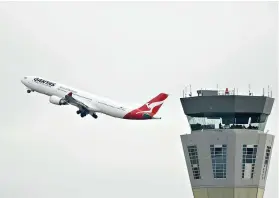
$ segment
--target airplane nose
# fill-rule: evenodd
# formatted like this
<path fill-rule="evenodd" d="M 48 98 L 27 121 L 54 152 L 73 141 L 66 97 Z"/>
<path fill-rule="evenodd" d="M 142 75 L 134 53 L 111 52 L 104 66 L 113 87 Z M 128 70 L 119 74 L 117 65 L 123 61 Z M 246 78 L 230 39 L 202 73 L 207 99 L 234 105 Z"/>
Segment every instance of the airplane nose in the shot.
<path fill-rule="evenodd" d="M 24 84 L 25 86 L 26 80 L 28 78 L 25 77 L 21 79 L 22 84 Z"/>

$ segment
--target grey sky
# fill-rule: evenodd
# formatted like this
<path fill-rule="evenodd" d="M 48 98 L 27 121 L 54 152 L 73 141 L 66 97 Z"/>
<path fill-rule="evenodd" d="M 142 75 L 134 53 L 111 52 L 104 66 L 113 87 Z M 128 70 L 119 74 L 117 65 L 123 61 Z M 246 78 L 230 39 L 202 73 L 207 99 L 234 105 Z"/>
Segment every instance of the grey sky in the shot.
<path fill-rule="evenodd" d="M 179 135 L 190 131 L 179 101 L 184 86 L 191 83 L 194 90 L 203 87 L 215 88 L 217 83 L 221 88 L 236 88 L 247 93 L 249 82 L 254 92 L 261 93 L 263 87 L 272 86 L 273 96 L 277 96 L 278 83 L 277 70 L 277 18 L 278 14 L 276 2 L 239 3 L 181 3 L 88 3 L 6 3 L 0 2 L 0 75 L 1 79 L 0 150 L 0 198 L 51 198 L 55 197 L 80 198 L 96 197 L 101 198 L 139 198 L 144 197 L 179 198 L 192 197 L 191 189 Z M 97 94 L 107 96 L 120 102 L 142 104 L 160 92 L 167 92 L 171 94 L 159 112 L 163 120 L 142 122 L 121 120 L 100 115 L 98 120 L 87 117 L 83 119 L 76 115 L 74 107 L 60 107 L 50 104 L 47 97 L 36 94 L 27 94 L 19 79 L 26 75 L 37 75 Z M 278 172 L 277 153 L 278 143 L 274 148 L 266 189 L 266 197 L 273 197 L 278 185 L 277 176 Z M 277 130 L 277 102 L 276 100 L 267 128 L 275 135 Z"/>

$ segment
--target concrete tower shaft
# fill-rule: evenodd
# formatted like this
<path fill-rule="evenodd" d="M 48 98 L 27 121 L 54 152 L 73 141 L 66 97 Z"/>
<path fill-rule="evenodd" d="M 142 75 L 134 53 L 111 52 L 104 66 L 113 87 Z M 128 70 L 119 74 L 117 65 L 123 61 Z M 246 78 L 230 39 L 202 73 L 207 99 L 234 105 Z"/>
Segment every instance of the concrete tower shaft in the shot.
<path fill-rule="evenodd" d="M 274 136 L 264 132 L 266 123 L 274 102 L 273 98 L 262 96 L 219 95 L 217 91 L 198 91 L 199 96 L 186 98 L 181 98 L 181 102 L 184 112 L 188 119 L 189 124 L 191 128 L 191 134 L 187 134 L 181 135 L 181 138 L 186 162 L 193 192 L 195 198 L 263 198 L 270 159 L 274 140 Z"/>

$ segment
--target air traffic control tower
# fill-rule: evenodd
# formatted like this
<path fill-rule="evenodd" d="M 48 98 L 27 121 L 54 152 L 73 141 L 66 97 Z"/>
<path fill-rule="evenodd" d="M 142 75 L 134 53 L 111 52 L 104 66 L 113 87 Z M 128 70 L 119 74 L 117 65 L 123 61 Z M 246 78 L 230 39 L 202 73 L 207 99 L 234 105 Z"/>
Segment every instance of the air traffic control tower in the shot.
<path fill-rule="evenodd" d="M 263 198 L 268 171 L 272 148 L 274 140 L 274 136 L 265 131 L 265 126 L 272 109 L 274 98 L 267 96 L 238 95 L 227 90 L 222 92 L 213 90 L 197 90 L 198 96 L 192 97 L 193 96 L 180 98 L 184 112 L 187 117 L 191 130 L 190 134 L 181 135 L 181 139 L 193 193 L 195 198 Z"/>

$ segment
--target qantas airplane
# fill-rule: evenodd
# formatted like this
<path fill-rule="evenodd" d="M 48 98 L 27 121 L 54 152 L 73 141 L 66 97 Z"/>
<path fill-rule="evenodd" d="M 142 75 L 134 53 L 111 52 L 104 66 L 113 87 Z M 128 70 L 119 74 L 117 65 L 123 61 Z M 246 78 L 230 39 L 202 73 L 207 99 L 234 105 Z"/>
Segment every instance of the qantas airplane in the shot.
<path fill-rule="evenodd" d="M 72 105 L 77 107 L 78 109 L 76 113 L 83 117 L 89 114 L 96 119 L 98 118 L 97 113 L 102 113 L 116 118 L 136 120 L 162 119 L 159 117 L 155 117 L 155 115 L 158 111 L 162 105 L 164 101 L 168 96 L 169 94 L 161 93 L 142 106 L 138 108 L 129 108 L 110 100 L 106 98 L 97 96 L 84 91 L 79 90 L 59 83 L 44 79 L 40 77 L 30 76 L 26 76 L 20 81 L 25 85 L 27 89 L 27 93 L 36 92 L 49 96 L 50 103 L 57 105 Z"/>

